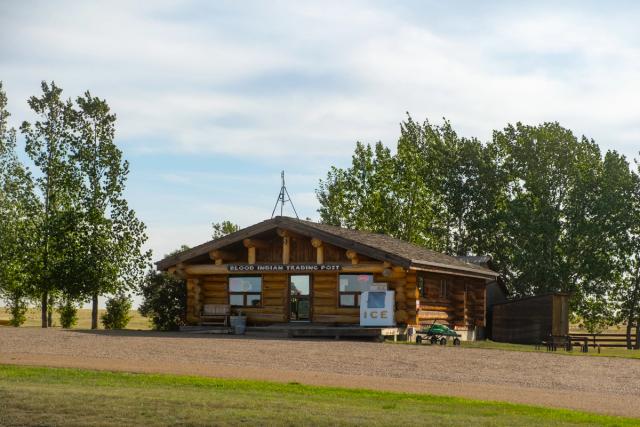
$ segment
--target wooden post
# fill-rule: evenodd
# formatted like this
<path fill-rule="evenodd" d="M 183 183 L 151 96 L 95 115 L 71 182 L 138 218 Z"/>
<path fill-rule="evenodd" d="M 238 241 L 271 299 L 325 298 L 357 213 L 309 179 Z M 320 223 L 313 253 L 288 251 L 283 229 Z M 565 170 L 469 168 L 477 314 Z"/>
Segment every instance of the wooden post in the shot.
<path fill-rule="evenodd" d="M 484 292 L 483 290 L 484 295 L 484 299 L 483 304 L 484 305 L 483 312 L 483 325 L 486 329 L 487 325 L 487 284 L 485 281 Z"/>
<path fill-rule="evenodd" d="M 352 264 L 354 265 L 358 264 L 359 260 L 358 259 L 358 253 L 351 249 L 346 251 L 346 257 L 351 260 Z"/>
<path fill-rule="evenodd" d="M 269 248 L 269 243 L 256 239 L 250 239 L 248 238 L 243 240 L 243 244 L 248 250 L 248 264 L 256 264 L 256 248 Z"/>
<path fill-rule="evenodd" d="M 324 257 L 323 242 L 317 238 L 313 238 L 311 241 L 312 246 L 316 248 L 316 252 L 317 264 L 323 264 L 324 262 Z"/>
<path fill-rule="evenodd" d="M 283 229 L 278 229 L 277 232 L 280 237 L 282 237 L 283 246 L 282 255 L 283 264 L 289 264 L 290 260 L 290 235 L 288 231 Z"/>
<path fill-rule="evenodd" d="M 214 250 L 209 252 L 209 256 L 211 260 L 213 260 L 216 265 L 220 265 L 224 263 L 224 261 L 232 261 L 237 259 L 237 254 L 231 252 L 220 250 Z"/>

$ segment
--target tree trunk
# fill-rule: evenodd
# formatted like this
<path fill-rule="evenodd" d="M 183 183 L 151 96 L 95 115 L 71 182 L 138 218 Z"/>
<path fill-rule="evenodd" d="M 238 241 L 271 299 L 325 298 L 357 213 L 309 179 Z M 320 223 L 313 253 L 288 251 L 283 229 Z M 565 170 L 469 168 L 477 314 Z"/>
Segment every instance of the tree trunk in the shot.
<path fill-rule="evenodd" d="M 630 314 L 627 320 L 626 335 L 627 350 L 628 349 L 632 349 L 633 347 L 632 336 L 633 320 L 633 316 L 634 315 Z"/>
<path fill-rule="evenodd" d="M 92 316 L 91 329 L 97 329 L 98 327 L 98 294 L 94 293 L 92 297 Z"/>
<path fill-rule="evenodd" d="M 640 264 L 636 269 L 634 281 L 634 285 L 630 303 L 629 304 L 627 319 L 626 337 L 627 343 L 627 349 L 631 349 L 638 344 L 638 322 L 640 319 L 638 312 L 638 304 L 640 297 Z M 632 329 L 635 323 L 636 325 L 636 342 L 633 344 L 632 337 Z"/>
<path fill-rule="evenodd" d="M 49 327 L 52 327 L 54 300 L 53 295 L 49 294 L 49 300 L 47 310 L 47 323 Z"/>
<path fill-rule="evenodd" d="M 636 271 L 632 296 L 630 303 L 629 312 L 627 323 L 627 349 L 638 348 L 640 347 L 639 329 L 640 323 L 640 311 L 638 305 L 640 298 L 640 265 L 637 266 Z M 635 344 L 632 341 L 631 331 L 635 323 L 636 331 Z"/>
<path fill-rule="evenodd" d="M 45 290 L 42 295 L 41 302 L 41 326 L 42 328 L 46 328 L 48 327 L 47 316 L 48 311 L 47 307 L 48 303 L 48 294 Z"/>

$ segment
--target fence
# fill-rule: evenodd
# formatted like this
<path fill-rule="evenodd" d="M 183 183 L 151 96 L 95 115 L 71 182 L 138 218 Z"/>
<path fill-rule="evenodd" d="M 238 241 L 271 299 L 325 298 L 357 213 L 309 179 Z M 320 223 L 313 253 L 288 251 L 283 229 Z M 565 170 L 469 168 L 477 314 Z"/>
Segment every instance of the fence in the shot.
<path fill-rule="evenodd" d="M 627 334 L 601 334 L 579 333 L 571 333 L 570 336 L 572 340 L 578 340 L 582 341 L 586 340 L 588 346 L 593 347 L 627 347 Z M 633 347 L 636 342 L 636 334 L 631 334 L 631 343 Z"/>

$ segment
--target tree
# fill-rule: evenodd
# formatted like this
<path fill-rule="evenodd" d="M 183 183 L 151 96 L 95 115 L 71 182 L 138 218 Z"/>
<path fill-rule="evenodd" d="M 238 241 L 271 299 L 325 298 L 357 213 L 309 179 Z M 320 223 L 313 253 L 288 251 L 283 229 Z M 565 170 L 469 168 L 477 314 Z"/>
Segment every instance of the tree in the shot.
<path fill-rule="evenodd" d="M 16 130 L 8 127 L 7 98 L 0 83 L 0 219 L 0 288 L 0 299 L 5 299 L 12 317 L 11 321 L 14 326 L 18 326 L 24 322 L 27 308 L 27 303 L 33 295 L 32 280 L 32 268 L 31 263 L 38 244 L 33 238 L 37 224 L 34 220 L 40 210 L 40 206 L 34 192 L 32 177 L 29 172 L 19 161 L 16 152 Z"/>
<path fill-rule="evenodd" d="M 217 239 L 227 235 L 236 232 L 241 228 L 236 224 L 227 220 L 217 223 L 212 223 L 213 232 L 212 239 Z"/>
<path fill-rule="evenodd" d="M 72 157 L 77 167 L 79 176 L 81 180 L 80 207 L 83 217 L 84 249 L 86 266 L 82 281 L 73 291 L 78 297 L 87 294 L 92 297 L 92 329 L 98 328 L 98 298 L 100 294 L 123 292 L 134 288 L 142 281 L 146 265 L 150 257 L 150 252 L 144 253 L 142 247 L 147 240 L 144 224 L 137 219 L 134 212 L 128 206 L 123 194 L 129 169 L 128 162 L 122 160 L 122 152 L 114 143 L 116 116 L 112 114 L 106 101 L 93 96 L 88 91 L 76 100 L 77 106 L 75 126 L 77 135 L 72 146 Z"/>
<path fill-rule="evenodd" d="M 27 154 L 42 173 L 35 181 L 41 197 L 43 208 L 38 219 L 39 224 L 36 235 L 39 245 L 39 252 L 34 255 L 37 264 L 33 266 L 35 288 L 41 297 L 42 319 L 42 328 L 49 325 L 48 319 L 53 293 L 64 286 L 64 272 L 69 270 L 64 264 L 70 259 L 63 259 L 55 249 L 75 246 L 64 241 L 70 236 L 63 231 L 70 229 L 71 224 L 65 224 L 66 220 L 73 217 L 65 214 L 74 211 L 73 200 L 78 188 L 77 181 L 70 158 L 70 149 L 73 137 L 73 125 L 74 117 L 71 101 L 64 102 L 61 98 L 62 90 L 53 83 L 42 82 L 42 97 L 33 96 L 27 102 L 39 119 L 35 123 L 23 122 L 21 130 L 25 138 L 25 149 Z"/>
<path fill-rule="evenodd" d="M 125 329 L 132 317 L 130 313 L 132 306 L 131 300 L 127 295 L 120 293 L 107 301 L 106 306 L 106 311 L 102 316 L 102 322 L 105 329 Z"/>
<path fill-rule="evenodd" d="M 495 207 L 503 203 L 504 181 L 496 167 L 496 149 L 485 146 L 475 139 L 460 138 L 447 120 L 440 127 L 427 121 L 419 124 L 409 116 L 400 126 L 400 135 L 395 156 L 379 142 L 374 147 L 357 143 L 349 169 L 331 168 L 325 180 L 321 180 L 316 193 L 321 205 L 319 211 L 322 222 L 386 234 L 440 251 L 460 255 L 481 251 L 490 251 L 497 245 L 495 236 L 500 223 L 495 213 Z"/>
<path fill-rule="evenodd" d="M 140 289 L 143 301 L 138 310 L 142 315 L 151 319 L 154 329 L 163 331 L 176 330 L 184 323 L 186 311 L 186 285 L 185 281 L 167 273 L 150 271 L 147 275 L 145 281 Z"/>

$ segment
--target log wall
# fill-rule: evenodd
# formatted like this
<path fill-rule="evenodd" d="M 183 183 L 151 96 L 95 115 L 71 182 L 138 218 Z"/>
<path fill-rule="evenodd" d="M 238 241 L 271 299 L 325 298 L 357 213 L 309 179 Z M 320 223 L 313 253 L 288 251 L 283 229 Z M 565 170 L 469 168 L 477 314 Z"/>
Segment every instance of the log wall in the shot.
<path fill-rule="evenodd" d="M 419 324 L 430 324 L 434 322 L 449 324 L 451 326 L 462 328 L 472 328 L 486 325 L 486 300 L 485 296 L 486 284 L 484 280 L 459 276 L 446 275 L 427 272 L 417 273 L 423 277 L 425 290 L 425 295 L 420 296 L 420 303 Z M 445 296 L 441 295 L 441 280 L 447 280 L 447 291 Z"/>
<path fill-rule="evenodd" d="M 387 283 L 389 289 L 395 291 L 395 318 L 397 323 L 410 325 L 429 324 L 435 321 L 462 328 L 471 328 L 485 325 L 485 285 L 483 280 L 431 273 L 418 273 L 414 270 L 407 271 L 399 267 L 391 268 L 391 273 L 386 276 L 381 273 L 374 273 L 374 281 L 378 283 Z M 311 314 L 313 322 L 332 324 L 359 324 L 359 308 L 339 307 L 339 273 L 331 272 L 316 272 L 311 275 Z M 263 274 L 262 307 L 246 307 L 241 310 L 247 314 L 249 323 L 288 322 L 288 274 Z M 187 281 L 187 323 L 198 323 L 203 304 L 228 304 L 228 274 L 190 276 Z M 417 285 L 419 274 L 423 276 L 426 290 L 426 296 L 421 296 Z M 448 281 L 446 298 L 440 297 L 440 282 L 443 278 Z M 420 308 L 416 307 L 416 300 L 420 300 Z"/>

